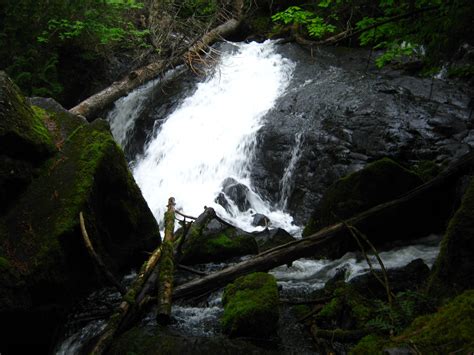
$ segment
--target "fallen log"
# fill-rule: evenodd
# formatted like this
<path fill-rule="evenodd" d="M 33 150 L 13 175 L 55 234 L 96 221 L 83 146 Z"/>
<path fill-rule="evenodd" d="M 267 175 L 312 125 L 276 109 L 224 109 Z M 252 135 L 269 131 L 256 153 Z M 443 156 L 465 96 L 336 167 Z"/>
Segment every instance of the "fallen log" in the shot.
<path fill-rule="evenodd" d="M 474 151 L 462 157 L 448 169 L 430 181 L 416 188 L 399 198 L 376 206 L 348 220 L 348 224 L 362 231 L 370 240 L 379 234 L 383 233 L 387 240 L 408 239 L 420 237 L 420 233 L 429 233 L 434 221 L 447 218 L 454 207 L 449 205 L 453 200 L 453 186 L 457 179 L 474 168 Z M 205 277 L 186 283 L 175 288 L 173 297 L 176 299 L 188 297 L 194 297 L 222 287 L 240 276 L 259 271 L 267 271 L 278 266 L 290 263 L 300 258 L 314 256 L 319 249 L 337 244 L 341 249 L 340 254 L 348 251 L 348 247 L 351 243 L 351 237 L 344 223 L 339 223 L 323 229 L 311 236 L 270 249 L 252 258 Z M 358 247 L 354 245 L 354 250 Z"/>
<path fill-rule="evenodd" d="M 86 346 L 90 349 L 87 353 L 94 355 L 99 355 L 104 353 L 110 345 L 115 336 L 126 330 L 136 317 L 140 310 L 139 306 L 143 304 L 147 292 L 143 292 L 147 287 L 160 258 L 161 254 L 161 245 L 153 252 L 147 261 L 143 264 L 141 269 L 134 282 L 127 291 L 120 304 L 109 319 L 107 324 L 102 332 Z"/>
<path fill-rule="evenodd" d="M 165 226 L 164 239 L 162 245 L 162 255 L 159 268 L 159 276 L 157 282 L 157 287 L 158 291 L 157 298 L 157 322 L 164 325 L 169 323 L 170 319 L 172 299 L 174 272 L 175 268 L 174 255 L 174 239 L 175 201 L 173 197 L 170 197 L 168 201 L 168 208 L 164 215 Z"/>
<path fill-rule="evenodd" d="M 157 77 L 164 72 L 179 65 L 190 61 L 204 51 L 211 45 L 221 38 L 229 35 L 235 31 L 240 24 L 242 16 L 242 0 L 236 0 L 234 6 L 234 17 L 206 33 L 184 53 L 169 60 L 156 62 L 135 70 L 120 80 L 113 83 L 108 87 L 86 99 L 68 111 L 74 114 L 83 116 L 90 121 L 94 119 L 99 112 L 107 107 L 121 97 L 126 95 L 133 90 L 143 84 Z"/>
<path fill-rule="evenodd" d="M 89 254 L 95 263 L 100 272 L 104 275 L 111 284 L 114 285 L 121 294 L 124 295 L 126 294 L 126 290 L 124 286 L 120 283 L 108 269 L 102 259 L 95 251 L 88 235 L 85 225 L 84 217 L 81 211 L 79 215 L 80 225 L 81 231 L 84 243 Z"/>

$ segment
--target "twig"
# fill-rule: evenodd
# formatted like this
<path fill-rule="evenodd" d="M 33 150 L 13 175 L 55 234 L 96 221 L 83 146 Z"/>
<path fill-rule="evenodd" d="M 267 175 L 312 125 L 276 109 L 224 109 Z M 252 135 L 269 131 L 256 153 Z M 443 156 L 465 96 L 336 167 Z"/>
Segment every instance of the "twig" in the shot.
<path fill-rule="evenodd" d="M 200 276 L 207 276 L 208 274 L 204 272 L 194 269 L 185 265 L 179 264 L 178 263 L 177 267 L 182 270 L 190 272 Z"/>
<path fill-rule="evenodd" d="M 84 243 L 89 254 L 94 261 L 99 270 L 100 270 L 111 284 L 114 285 L 121 294 L 124 295 L 126 294 L 126 290 L 124 286 L 120 284 L 120 283 L 114 276 L 107 268 L 105 264 L 102 260 L 100 256 L 96 253 L 91 242 L 86 229 L 83 215 L 82 210 L 79 215 L 80 226 Z"/>

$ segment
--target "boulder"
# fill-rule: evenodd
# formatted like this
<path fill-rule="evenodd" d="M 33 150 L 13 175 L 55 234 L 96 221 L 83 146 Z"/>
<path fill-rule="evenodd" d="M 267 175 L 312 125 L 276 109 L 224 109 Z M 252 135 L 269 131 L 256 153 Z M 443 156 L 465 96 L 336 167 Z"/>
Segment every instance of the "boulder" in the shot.
<path fill-rule="evenodd" d="M 409 290 L 415 291 L 419 291 L 423 289 L 430 273 L 429 267 L 424 263 L 422 259 L 416 259 L 405 266 L 398 268 L 387 270 L 387 277 L 391 291 L 396 294 L 396 293 Z M 351 286 L 359 292 L 371 297 L 381 299 L 386 299 L 386 288 L 376 279 L 372 273 L 368 273 L 363 275 L 356 277 L 349 282 Z M 381 271 L 376 271 L 374 272 L 383 280 L 383 275 Z"/>
<path fill-rule="evenodd" d="M 222 190 L 225 195 L 229 199 L 234 202 L 238 209 L 242 212 L 248 210 L 251 206 L 248 200 L 248 195 L 250 192 L 249 188 L 245 185 L 239 182 L 232 178 L 226 178 L 222 184 Z"/>
<path fill-rule="evenodd" d="M 266 216 L 262 214 L 258 213 L 257 213 L 253 215 L 252 226 L 259 226 L 266 227 L 269 225 L 270 221 L 270 219 Z"/>
<path fill-rule="evenodd" d="M 279 228 L 273 229 L 268 229 L 268 228 L 263 231 L 259 232 L 254 232 L 253 235 L 258 245 L 259 251 L 260 252 L 276 247 L 280 245 L 288 243 L 297 239 L 293 237 L 287 232 L 283 229 Z"/>
<path fill-rule="evenodd" d="M 211 337 L 183 336 L 182 334 L 177 334 L 165 329 L 156 330 L 156 328 L 150 327 L 135 327 L 121 335 L 112 345 L 110 353 L 118 355 L 141 354 L 167 354 L 171 355 L 192 354 L 197 355 L 220 354 L 234 355 L 247 354 L 283 354 L 277 350 L 263 349 L 253 344 L 239 339 L 230 339 L 224 336 L 215 335 Z"/>
<path fill-rule="evenodd" d="M 450 221 L 446 232 L 441 243 L 441 247 L 439 255 L 433 267 L 432 273 L 429 283 L 429 292 L 438 297 L 451 296 L 456 295 L 467 289 L 474 288 L 474 276 L 473 272 L 474 268 L 474 178 L 471 178 L 469 185 L 465 193 L 460 206 Z"/>
<path fill-rule="evenodd" d="M 48 111 L 28 104 L 11 81 L 2 74 L 1 79 L 1 153 L 18 167 L 25 167 L 22 172 L 23 191 L 15 195 L 10 193 L 8 206 L 0 217 L 0 317 L 8 328 L 2 335 L 1 345 L 15 344 L 16 350 L 34 343 L 39 352 L 46 352 L 50 346 L 55 329 L 77 299 L 103 283 L 104 279 L 96 269 L 84 246 L 79 225 L 79 212 L 83 212 L 92 244 L 112 272 L 121 273 L 133 266 L 138 266 L 146 257 L 146 252 L 151 251 L 161 242 L 157 224 L 130 172 L 121 150 L 115 142 L 105 121 L 98 120 L 90 124 L 62 109 Z"/>
<path fill-rule="evenodd" d="M 279 315 L 279 296 L 277 284 L 274 276 L 266 273 L 259 272 L 240 277 L 226 287 L 224 293 L 223 298 L 224 312 L 221 319 L 224 333 L 232 337 L 242 336 L 255 338 L 272 336 L 275 333 L 278 325 Z"/>
<path fill-rule="evenodd" d="M 187 265 L 211 262 L 220 262 L 235 257 L 258 253 L 258 248 L 257 243 L 252 235 L 241 230 L 226 223 L 216 216 L 215 211 L 211 208 L 207 208 L 205 212 L 195 221 L 186 235 L 185 239 L 181 247 L 181 255 L 180 262 Z"/>
<path fill-rule="evenodd" d="M 327 189 L 311 217 L 303 232 L 303 236 L 309 236 L 324 227 L 334 223 L 340 222 L 340 219 L 347 219 L 365 210 L 384 202 L 392 200 L 400 196 L 421 184 L 423 182 L 419 176 L 388 158 L 384 158 L 370 164 L 362 170 L 351 174 L 338 180 Z"/>
<path fill-rule="evenodd" d="M 40 116 L 26 103 L 24 98 L 11 80 L 4 72 L 0 72 L 0 202 L 0 216 L 4 214 L 15 200 L 25 189 L 34 177 L 38 175 L 38 169 L 41 164 L 56 151 L 52 140 Z"/>
<path fill-rule="evenodd" d="M 389 336 L 381 336 L 369 335 L 362 339 L 350 352 L 354 354 L 364 354 L 387 353 L 394 354 L 392 350 L 401 348 L 406 350 L 404 354 L 418 353 L 427 354 L 470 353 L 474 346 L 474 306 L 474 290 L 469 290 L 456 297 L 435 313 L 421 316 L 415 319 L 407 328 L 403 330 L 399 336 L 395 337 L 391 340 Z M 416 352 L 412 352 L 411 349 L 416 349 Z"/>

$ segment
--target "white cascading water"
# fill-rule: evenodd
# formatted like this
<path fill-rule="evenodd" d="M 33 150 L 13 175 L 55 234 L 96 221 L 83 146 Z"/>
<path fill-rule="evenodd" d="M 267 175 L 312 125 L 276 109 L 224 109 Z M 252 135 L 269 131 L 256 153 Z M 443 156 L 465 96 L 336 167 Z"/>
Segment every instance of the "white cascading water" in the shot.
<path fill-rule="evenodd" d="M 237 50 L 232 53 L 224 53 L 217 68 L 207 80 L 199 84 L 194 94 L 184 100 L 180 107 L 168 117 L 145 148 L 144 156 L 137 161 L 133 173 L 136 180 L 153 213 L 158 221 L 162 221 L 169 196 L 175 197 L 179 209 L 190 215 L 200 215 L 205 205 L 214 208 L 218 214 L 245 230 L 256 229 L 251 226 L 253 213 L 260 213 L 269 217 L 275 227 L 281 227 L 292 233 L 297 233 L 299 228 L 293 224 L 291 216 L 271 206 L 252 191 L 250 179 L 250 168 L 257 131 L 263 126 L 262 118 L 273 106 L 276 100 L 284 91 L 292 76 L 294 64 L 276 53 L 272 42 L 268 41 L 264 43 L 235 44 Z M 214 201 L 221 190 L 223 181 L 230 177 L 249 187 L 248 199 L 252 209 L 241 213 L 232 203 L 228 211 Z M 129 106 L 136 106 L 138 95 L 134 97 L 128 97 L 123 100 L 130 100 Z M 113 127 L 117 117 L 123 116 L 111 114 L 109 118 Z M 130 131 L 130 125 L 116 124 L 125 130 Z M 124 135 L 121 131 L 113 135 L 120 137 Z M 119 137 L 118 142 L 125 141 Z"/>

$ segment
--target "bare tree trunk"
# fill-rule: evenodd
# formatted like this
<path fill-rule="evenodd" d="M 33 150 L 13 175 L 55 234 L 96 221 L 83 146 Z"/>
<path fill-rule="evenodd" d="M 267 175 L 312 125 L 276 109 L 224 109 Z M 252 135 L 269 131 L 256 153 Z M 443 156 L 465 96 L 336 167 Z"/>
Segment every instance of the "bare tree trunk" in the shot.
<path fill-rule="evenodd" d="M 345 223 L 339 223 L 325 228 L 309 237 L 288 243 L 266 251 L 249 260 L 244 261 L 221 271 L 176 287 L 174 293 L 174 299 L 187 297 L 198 296 L 220 288 L 240 276 L 259 271 L 267 271 L 280 265 L 284 265 L 303 257 L 311 257 L 320 249 L 336 242 L 341 243 L 345 238 L 348 242 L 351 238 L 346 224 L 363 230 L 368 237 L 382 233 L 390 233 L 394 236 L 412 232 L 417 224 L 430 226 L 433 222 L 433 218 L 430 214 L 433 209 L 440 208 L 449 209 L 449 206 L 438 206 L 444 203 L 438 199 L 445 195 L 454 184 L 459 177 L 474 168 L 474 153 L 469 153 L 461 158 L 457 163 L 434 179 L 416 188 L 407 194 L 397 199 L 374 207 L 352 218 Z M 419 211 L 419 216 L 412 211 Z"/>
<path fill-rule="evenodd" d="M 157 321 L 161 324 L 168 324 L 170 320 L 171 308 L 172 302 L 173 282 L 175 266 L 174 265 L 174 239 L 175 201 L 173 197 L 170 197 L 168 203 L 168 209 L 165 215 L 165 234 L 162 246 L 162 255 L 160 263 L 160 267 L 159 276 L 157 282 L 158 295 L 157 296 L 158 307 L 157 314 Z"/>

